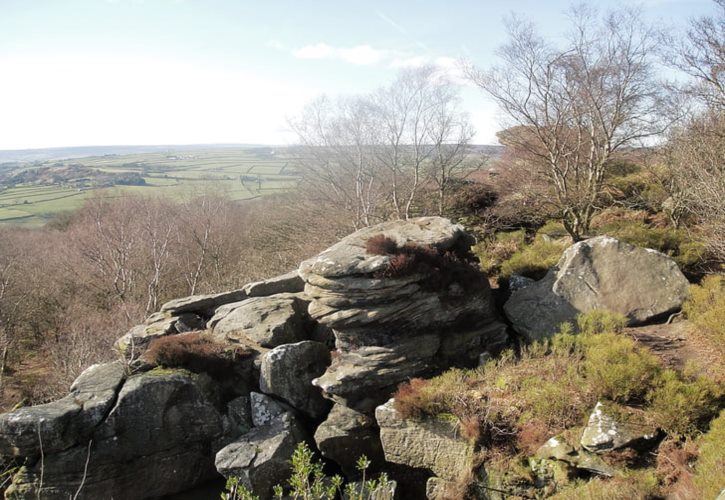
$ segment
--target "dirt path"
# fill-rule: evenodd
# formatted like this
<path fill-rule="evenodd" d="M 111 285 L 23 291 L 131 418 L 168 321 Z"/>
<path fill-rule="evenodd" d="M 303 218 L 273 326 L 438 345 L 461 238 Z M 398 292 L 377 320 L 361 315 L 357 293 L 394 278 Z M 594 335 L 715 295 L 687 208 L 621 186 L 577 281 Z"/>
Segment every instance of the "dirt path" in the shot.
<path fill-rule="evenodd" d="M 696 368 L 697 372 L 711 376 L 719 380 L 724 380 L 725 370 L 725 361 L 722 346 L 713 345 L 705 339 L 691 333 L 691 326 L 687 321 L 681 320 L 668 324 L 658 324 L 626 329 L 625 333 L 660 357 L 666 366 L 675 369 L 682 370 L 688 363 Z"/>

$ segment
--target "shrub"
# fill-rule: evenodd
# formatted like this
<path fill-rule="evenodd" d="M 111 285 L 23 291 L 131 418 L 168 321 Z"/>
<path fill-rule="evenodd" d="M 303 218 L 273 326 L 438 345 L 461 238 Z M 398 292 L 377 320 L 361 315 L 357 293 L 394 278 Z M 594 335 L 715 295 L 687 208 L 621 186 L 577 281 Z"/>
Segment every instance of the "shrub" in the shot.
<path fill-rule="evenodd" d="M 378 234 L 369 238 L 366 243 L 366 252 L 375 255 L 385 255 L 394 254 L 398 247 L 396 242 L 383 234 Z"/>
<path fill-rule="evenodd" d="M 594 478 L 589 480 L 579 480 L 574 482 L 572 486 L 563 489 L 551 498 L 559 500 L 610 500 L 659 498 L 659 492 L 658 481 L 655 475 L 649 470 L 629 472 L 621 477 L 616 477 L 609 479 Z"/>
<path fill-rule="evenodd" d="M 604 333 L 621 333 L 626 325 L 627 319 L 624 315 L 606 310 L 593 310 L 586 313 L 580 314 L 577 318 L 577 324 L 580 334 L 585 335 L 592 335 Z"/>
<path fill-rule="evenodd" d="M 644 348 L 636 346 L 632 339 L 612 333 L 605 333 L 588 337 L 585 342 L 585 359 L 583 365 L 584 372 L 588 383 L 600 398 L 604 397 L 622 403 L 636 402 L 643 401 L 652 384 L 656 379 L 661 369 L 660 362 L 656 356 Z"/>
<path fill-rule="evenodd" d="M 505 277 L 509 277 L 513 274 L 525 276 L 535 279 L 541 279 L 551 267 L 556 265 L 566 244 L 555 241 L 547 241 L 540 237 L 537 237 L 532 244 L 515 253 L 501 265 L 501 275 Z"/>
<path fill-rule="evenodd" d="M 144 360 L 162 367 L 182 367 L 199 372 L 204 371 L 214 376 L 227 374 L 230 367 L 236 360 L 250 355 L 251 351 L 243 347 L 234 348 L 214 341 L 206 334 L 202 332 L 194 332 L 185 334 L 164 336 L 153 341 L 143 356 Z"/>
<path fill-rule="evenodd" d="M 702 429 L 719 410 L 722 404 L 723 390 L 719 385 L 712 381 L 703 377 L 687 379 L 679 373 L 668 369 L 661 373 L 654 387 L 648 395 L 651 413 L 655 423 L 669 435 L 680 437 L 693 436 L 698 430 Z"/>
<path fill-rule="evenodd" d="M 633 210 L 621 207 L 609 207 L 595 215 L 592 219 L 591 228 L 600 234 L 603 228 L 612 227 L 619 227 L 623 225 L 633 224 L 642 225 L 646 223 L 649 214 L 643 210 Z"/>
<path fill-rule="evenodd" d="M 568 236 L 568 233 L 560 221 L 551 220 L 546 222 L 542 227 L 537 230 L 537 235 L 545 235 L 554 238 L 563 238 Z"/>
<path fill-rule="evenodd" d="M 725 410 L 720 412 L 720 415 L 710 423 L 709 431 L 698 440 L 699 450 L 699 458 L 695 466 L 694 482 L 700 493 L 702 498 L 716 498 L 723 487 L 723 478 L 725 478 L 725 453 L 723 450 L 723 443 L 725 443 Z"/>
<path fill-rule="evenodd" d="M 413 418 L 436 417 L 445 414 L 454 416 L 468 437 L 488 445 L 509 447 L 512 440 L 524 429 L 531 433 L 530 422 L 535 421 L 546 430 L 538 429 L 536 433 L 552 435 L 581 421 L 586 410 L 595 403 L 594 395 L 583 382 L 578 370 L 578 354 L 547 355 L 547 346 L 538 344 L 523 351 L 520 358 L 516 358 L 511 351 L 507 351 L 498 359 L 474 370 L 452 369 L 430 380 L 415 379 L 401 385 L 394 396 L 396 409 L 405 417 Z"/>
<path fill-rule="evenodd" d="M 683 307 L 684 313 L 701 334 L 710 340 L 716 345 L 722 346 L 725 342 L 725 278 L 721 275 L 710 275 L 705 277 L 700 285 L 690 285 L 689 296 Z"/>
<path fill-rule="evenodd" d="M 454 283 L 461 285 L 466 291 L 474 291 L 488 286 L 486 275 L 477 267 L 474 255 L 467 251 L 456 250 L 450 251 L 437 249 L 430 245 L 419 245 L 410 243 L 400 246 L 393 241 L 381 235 L 377 235 L 368 239 L 366 247 L 375 252 L 385 252 L 389 257 L 387 267 L 374 275 L 379 278 L 395 278 L 408 276 L 417 273 L 426 277 L 422 283 L 423 287 L 429 290 L 445 290 Z"/>
<path fill-rule="evenodd" d="M 487 273 L 491 274 L 499 270 L 503 262 L 510 258 L 514 254 L 519 251 L 525 246 L 526 234 L 524 230 L 518 230 L 510 232 L 497 232 L 493 237 L 483 241 L 474 246 L 472 250 L 479 260 L 481 268 Z"/>

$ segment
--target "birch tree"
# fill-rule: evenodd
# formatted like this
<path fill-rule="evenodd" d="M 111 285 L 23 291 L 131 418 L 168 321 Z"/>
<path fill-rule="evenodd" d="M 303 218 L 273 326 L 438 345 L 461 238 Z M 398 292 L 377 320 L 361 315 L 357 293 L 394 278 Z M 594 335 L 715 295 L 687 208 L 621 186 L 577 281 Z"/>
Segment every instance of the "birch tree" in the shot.
<path fill-rule="evenodd" d="M 550 187 L 563 224 L 574 240 L 578 241 L 588 234 L 592 217 L 599 208 L 608 167 L 616 152 L 663 131 L 659 120 L 662 95 L 654 79 L 653 56 L 657 36 L 636 11 L 622 10 L 600 16 L 592 9 L 580 7 L 572 11 L 572 29 L 562 47 L 555 46 L 538 34 L 532 23 L 515 16 L 507 22 L 509 41 L 499 49 L 500 65 L 484 71 L 469 67 L 468 75 L 499 107 L 505 116 L 507 128 L 522 131 L 520 135 L 510 134 L 508 140 L 536 160 L 531 165 Z"/>

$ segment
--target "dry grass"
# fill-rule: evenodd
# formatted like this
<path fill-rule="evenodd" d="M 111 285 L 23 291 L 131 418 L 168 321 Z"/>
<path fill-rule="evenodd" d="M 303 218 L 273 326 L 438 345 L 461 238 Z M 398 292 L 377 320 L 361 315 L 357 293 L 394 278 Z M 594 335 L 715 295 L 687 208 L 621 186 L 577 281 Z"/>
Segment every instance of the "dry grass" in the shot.
<path fill-rule="evenodd" d="M 152 342 L 143 356 L 144 360 L 162 367 L 179 367 L 188 369 L 195 372 L 206 372 L 213 376 L 224 376 L 232 372 L 232 367 L 236 361 L 248 357 L 252 352 L 246 348 L 226 345 L 216 342 L 203 332 L 192 332 L 192 333 L 162 337 Z"/>
<path fill-rule="evenodd" d="M 421 245 L 410 243 L 400 246 L 380 233 L 368 239 L 366 245 L 367 252 L 372 254 L 389 256 L 388 266 L 383 270 L 376 273 L 376 277 L 393 279 L 419 273 L 426 278 L 421 283 L 426 290 L 434 291 L 447 290 L 452 284 L 459 284 L 465 291 L 472 292 L 486 288 L 488 284 L 486 275 L 479 269 L 475 256 L 467 251 L 443 251 L 429 245 Z"/>
<path fill-rule="evenodd" d="M 662 492 L 666 494 L 668 498 L 680 499 L 699 498 L 693 480 L 693 465 L 698 455 L 698 449 L 692 441 L 681 442 L 673 439 L 666 439 L 660 445 L 657 450 L 656 468 L 655 472 L 662 486 Z"/>

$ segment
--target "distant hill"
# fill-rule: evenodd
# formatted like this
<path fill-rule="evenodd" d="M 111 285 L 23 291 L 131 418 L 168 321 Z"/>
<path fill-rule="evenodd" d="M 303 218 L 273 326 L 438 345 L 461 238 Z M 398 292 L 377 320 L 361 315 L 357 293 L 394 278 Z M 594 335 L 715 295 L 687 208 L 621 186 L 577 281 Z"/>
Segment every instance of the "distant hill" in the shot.
<path fill-rule="evenodd" d="M 137 145 L 115 146 L 88 146 L 34 149 L 6 150 L 0 150 L 0 163 L 43 161 L 86 157 L 93 156 L 120 155 L 197 150 L 231 148 L 247 148 L 262 147 L 266 145 L 252 144 L 202 144 L 198 145 Z"/>
<path fill-rule="evenodd" d="M 0 164 L 7 163 L 21 163 L 89 157 L 94 156 L 121 155 L 166 152 L 170 153 L 184 151 L 197 150 L 235 148 L 250 148 L 267 147 L 271 145 L 251 144 L 199 144 L 197 145 L 147 145 L 107 146 L 90 146 L 12 150 L 0 150 Z M 503 147 L 498 145 L 474 145 L 475 150 L 480 153 L 495 157 L 499 156 Z"/>

